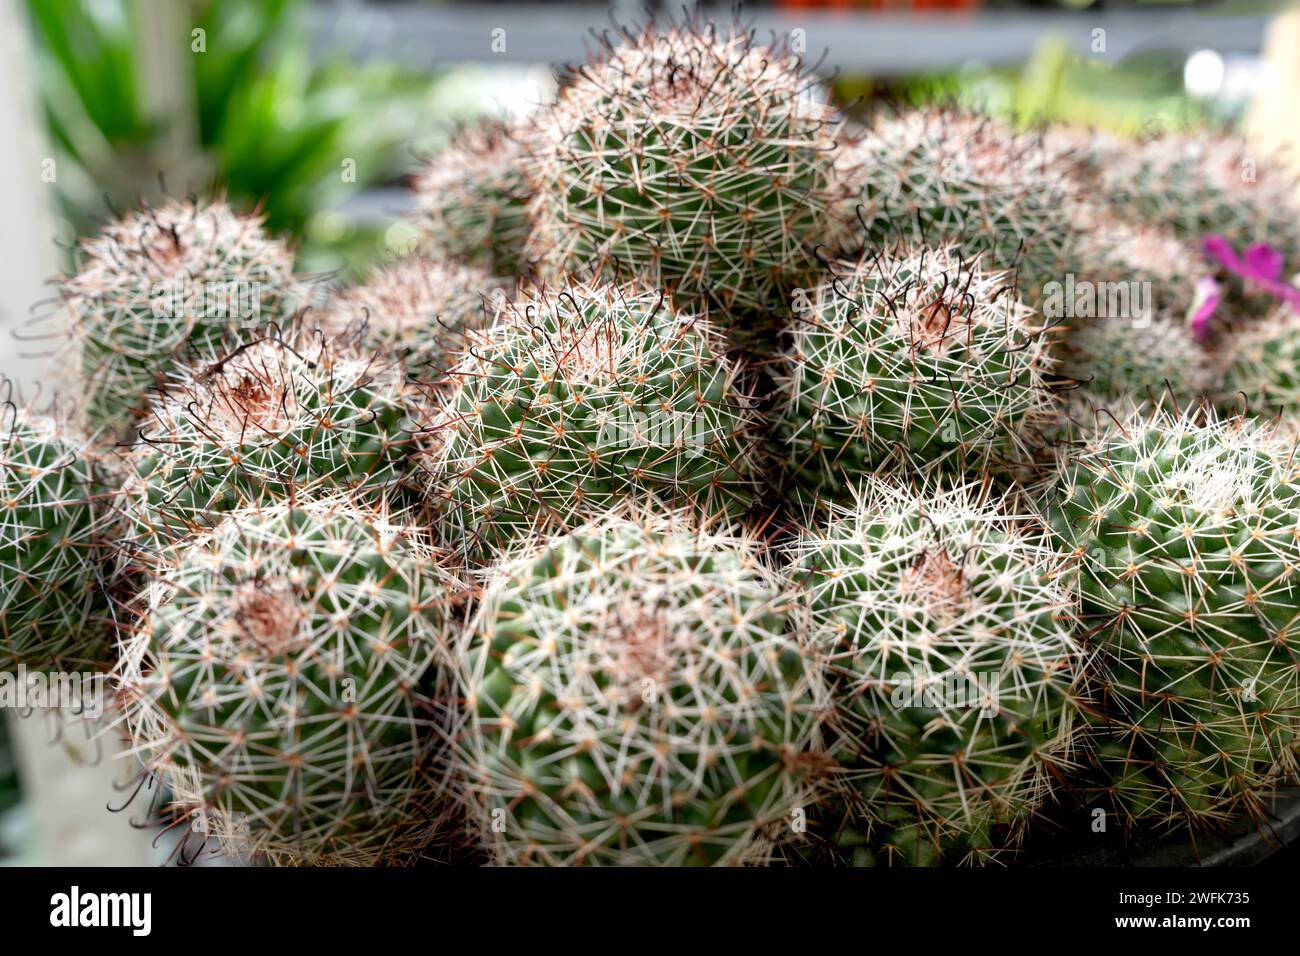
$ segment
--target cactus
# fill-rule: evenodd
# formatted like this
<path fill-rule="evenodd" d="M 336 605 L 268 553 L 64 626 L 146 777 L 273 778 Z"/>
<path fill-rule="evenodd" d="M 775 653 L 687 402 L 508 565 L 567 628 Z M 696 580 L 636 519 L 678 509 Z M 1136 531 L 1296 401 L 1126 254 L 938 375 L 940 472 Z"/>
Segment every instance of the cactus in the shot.
<path fill-rule="evenodd" d="M 37 414 L 7 401 L 0 416 L 0 671 L 12 671 L 21 665 L 37 670 L 57 671 L 101 666 L 110 640 L 109 615 L 103 582 L 103 556 L 106 515 L 96 499 L 96 460 L 87 443 L 53 416 Z"/>
<path fill-rule="evenodd" d="M 466 331 L 486 325 L 493 300 L 500 304 L 506 291 L 481 268 L 411 254 L 379 270 L 363 285 L 347 287 L 334 296 L 317 323 L 328 334 L 345 338 L 358 336 L 366 348 L 384 356 L 396 356 L 404 362 L 409 374 L 422 380 L 435 380 L 446 374 L 452 353 L 462 347 Z"/>
<path fill-rule="evenodd" d="M 414 444 L 406 413 L 399 369 L 344 342 L 292 335 L 254 340 L 233 351 L 181 370 L 156 403 L 131 457 L 135 475 L 126 483 L 125 506 L 143 546 L 154 549 L 172 544 L 209 528 L 231 510 L 273 503 L 291 492 L 324 488 L 377 490 L 394 484 L 406 474 Z"/>
<path fill-rule="evenodd" d="M 776 308 L 786 291 L 814 266 L 813 248 L 836 226 L 830 214 L 837 200 L 831 159 L 838 120 L 798 58 L 784 48 L 757 46 L 747 31 L 720 32 L 712 23 L 689 22 L 659 34 L 651 26 L 575 72 L 553 107 L 538 118 L 530 143 L 535 194 L 530 210 L 535 226 L 528 248 L 547 276 L 591 271 L 617 279 L 634 278 L 672 293 L 680 307 L 694 309 L 700 296 L 720 309 L 720 319 L 741 322 L 746 312 Z"/>
<path fill-rule="evenodd" d="M 292 280 L 293 254 L 283 242 L 265 236 L 259 217 L 238 216 L 221 200 L 202 202 L 190 199 L 132 212 L 107 227 L 100 236 L 82 242 L 77 250 L 78 270 L 60 282 L 61 303 L 70 323 L 86 414 L 93 426 L 118 434 L 147 410 L 147 391 L 189 354 L 203 354 L 218 350 L 239 334 L 266 322 L 280 322 L 307 300 L 304 291 Z"/>
<path fill-rule="evenodd" d="M 1284 160 L 1258 153 L 1233 136 L 1200 132 L 1157 136 L 1112 154 L 1102 174 L 1102 188 L 1120 214 L 1131 218 L 1135 213 L 1155 226 L 1171 230 L 1183 238 L 1196 243 L 1209 234 L 1222 234 L 1238 247 L 1255 242 L 1269 242 L 1284 249 L 1292 260 L 1300 251 L 1295 177 Z"/>
<path fill-rule="evenodd" d="M 866 480 L 852 505 L 833 505 L 826 523 L 803 531 L 791 546 L 791 574 L 803 585 L 798 628 L 827 656 L 837 734 L 829 750 L 840 762 L 838 794 L 843 806 L 839 843 L 855 863 L 987 862 L 1004 854 L 992 827 L 1021 825 L 1046 797 L 1054 779 L 1073 769 L 1078 725 L 1073 689 L 1084 658 L 1072 631 L 1073 598 L 1045 526 L 1010 500 L 991 497 L 988 483 L 911 488 L 892 480 Z"/>
<path fill-rule="evenodd" d="M 625 509 L 514 554 L 491 574 L 480 606 L 463 640 L 461 676 L 469 723 L 461 748 L 471 813 L 497 862 L 519 865 L 697 865 L 763 861 L 789 831 L 790 816 L 809 804 L 804 784 L 824 696 L 815 660 L 786 632 L 788 600 L 779 576 L 763 564 L 753 540 L 733 533 L 694 528 L 682 513 L 657 516 Z"/>
<path fill-rule="evenodd" d="M 1181 407 L 1217 392 L 1221 375 L 1184 322 L 1158 315 L 1155 319 L 1105 318 L 1082 323 L 1063 340 L 1059 372 L 1082 383 L 1081 394 L 1095 407 L 1104 408 L 1116 418 L 1126 419 L 1139 409 L 1150 409 L 1170 399 Z"/>
<path fill-rule="evenodd" d="M 1041 381 L 1048 362 L 1029 310 L 1010 291 L 1004 274 L 984 271 L 977 263 L 962 262 L 954 248 L 902 249 L 837 267 L 796 309 L 790 343 L 777 376 L 778 395 L 774 417 L 784 468 L 796 483 L 791 493 L 804 499 L 845 495 L 859 476 L 876 469 L 897 467 L 998 468 L 1009 464 L 1020 438 L 1016 429 L 1040 405 L 1051 400 Z"/>
<path fill-rule="evenodd" d="M 532 193 L 524 177 L 523 151 L 518 139 L 519 132 L 503 122 L 485 118 L 461 130 L 447 147 L 432 158 L 417 175 L 414 186 L 417 204 L 416 226 L 426 250 L 436 257 L 459 260 L 490 271 L 495 276 L 516 276 L 524 270 L 523 247 L 529 231 L 527 205 Z"/>
<path fill-rule="evenodd" d="M 337 498 L 277 505 L 231 514 L 150 581 L 141 622 L 122 637 L 117 675 L 126 727 L 146 770 L 161 776 L 173 793 L 177 812 L 230 853 L 263 854 L 270 862 L 369 864 L 406 861 L 429 841 L 446 811 L 442 733 L 447 724 L 446 684 L 452 672 L 445 651 L 453 583 L 434 553 L 388 512 Z"/>
<path fill-rule="evenodd" d="M 1202 408 L 1177 414 L 1161 411 L 1112 429 L 1067 469 L 1053 524 L 1078 561 L 1083 621 L 1104 659 L 1099 697 L 1104 704 L 1105 730 L 1098 754 L 1113 778 L 1111 792 L 1130 815 L 1159 825 L 1206 824 L 1239 810 L 1257 810 L 1261 793 L 1279 776 L 1294 775 L 1294 749 L 1300 705 L 1300 681 L 1295 664 L 1300 648 L 1300 584 L 1294 572 L 1300 557 L 1300 479 L 1294 445 L 1248 419 L 1219 420 Z"/>
<path fill-rule="evenodd" d="M 1266 417 L 1281 416 L 1285 419 L 1300 417 L 1300 315 L 1287 306 L 1281 306 L 1265 321 L 1233 334 L 1228 344 L 1221 393 L 1222 404 L 1239 407 L 1244 403 L 1249 409 Z"/>
<path fill-rule="evenodd" d="M 986 269 L 1014 272 L 1017 291 L 1029 304 L 1039 303 L 1045 283 L 1060 278 L 1070 260 L 1074 231 L 1070 228 L 1072 184 L 1052 162 L 1055 152 L 1046 148 L 1040 138 L 1021 136 L 997 121 L 946 107 L 909 112 L 880 122 L 837 160 L 838 175 L 854 192 L 853 200 L 841 207 L 843 217 L 856 217 L 866 231 L 860 238 L 868 250 L 901 242 L 920 244 L 956 243 L 966 258 L 982 257 Z"/>
<path fill-rule="evenodd" d="M 481 557 L 534 528 L 580 522 L 630 496 L 651 496 L 670 503 L 690 501 L 706 512 L 740 513 L 752 499 L 753 411 L 739 383 L 739 372 L 706 322 L 674 312 L 662 294 L 604 284 L 576 285 L 565 291 L 532 290 L 502 312 L 493 328 L 471 335 L 466 354 L 450 374 L 457 383 L 426 430 L 428 448 L 420 457 L 431 495 L 442 503 L 445 539 Z"/>
<path fill-rule="evenodd" d="M 1196 248 L 1167 229 L 1144 222 L 1133 223 L 1121 219 L 1112 212 L 1080 204 L 1076 209 L 1073 224 L 1078 236 L 1073 253 L 1073 268 L 1077 279 L 1087 280 L 1100 290 L 1104 282 L 1123 292 L 1123 300 L 1113 304 L 1110 296 L 1098 295 L 1095 316 L 1106 317 L 1104 309 L 1116 304 L 1129 307 L 1124 312 L 1135 320 L 1148 320 L 1157 314 L 1185 317 L 1192 308 L 1198 281 L 1207 271 L 1204 261 Z M 1075 308 L 1069 317 L 1081 319 L 1092 318 L 1093 314 L 1080 315 Z M 1117 309 L 1109 313 L 1109 317 L 1121 318 Z"/>

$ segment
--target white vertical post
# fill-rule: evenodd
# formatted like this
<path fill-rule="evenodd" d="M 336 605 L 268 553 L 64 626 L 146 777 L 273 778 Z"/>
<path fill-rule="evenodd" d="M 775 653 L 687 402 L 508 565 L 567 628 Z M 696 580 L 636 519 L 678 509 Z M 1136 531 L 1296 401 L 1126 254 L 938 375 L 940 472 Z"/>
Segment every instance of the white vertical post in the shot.
<path fill-rule="evenodd" d="M 29 395 L 37 379 L 50 374 L 50 363 L 20 358 L 20 352 L 39 347 L 14 342 L 11 332 L 22 330 L 30 305 L 52 293 L 45 281 L 58 271 L 59 259 L 55 245 L 54 184 L 48 177 L 58 175 L 44 141 L 36 95 L 31 83 L 34 67 L 24 6 L 21 0 L 0 0 L 0 56 L 5 64 L 5 81 L 0 84 L 0 205 L 6 223 L 0 233 L 0 333 L 0 372 L 16 380 Z M 118 814 L 108 813 L 107 804 L 120 805 L 124 798 L 112 785 L 133 773 L 129 761 L 117 758 L 114 733 L 103 733 L 103 758 L 94 763 L 95 744 L 85 742 L 84 728 L 73 727 L 63 746 L 51 746 L 50 724 L 44 714 L 21 720 L 11 713 L 5 715 L 17 753 L 24 799 L 36 830 L 36 863 L 58 865 L 150 865 L 160 858 L 149 846 L 153 835 L 129 827 L 128 819 L 142 816 L 143 805 Z"/>

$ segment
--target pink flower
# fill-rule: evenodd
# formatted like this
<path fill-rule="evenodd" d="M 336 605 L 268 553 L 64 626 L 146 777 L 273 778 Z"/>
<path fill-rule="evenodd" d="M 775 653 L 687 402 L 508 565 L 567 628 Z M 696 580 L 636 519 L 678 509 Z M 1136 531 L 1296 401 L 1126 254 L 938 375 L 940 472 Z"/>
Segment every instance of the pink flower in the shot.
<path fill-rule="evenodd" d="M 1283 260 L 1282 254 L 1266 243 L 1253 244 L 1246 249 L 1244 255 L 1238 255 L 1226 237 L 1216 234 L 1203 238 L 1202 247 L 1207 257 L 1248 282 L 1263 289 L 1277 299 L 1300 307 L 1300 289 L 1282 280 Z"/>
<path fill-rule="evenodd" d="M 1190 326 L 1194 336 L 1198 342 L 1205 342 L 1210 336 L 1212 318 L 1222 298 L 1220 286 L 1216 280 L 1208 276 L 1200 279 L 1197 284 L 1194 300 L 1189 319 Z"/>

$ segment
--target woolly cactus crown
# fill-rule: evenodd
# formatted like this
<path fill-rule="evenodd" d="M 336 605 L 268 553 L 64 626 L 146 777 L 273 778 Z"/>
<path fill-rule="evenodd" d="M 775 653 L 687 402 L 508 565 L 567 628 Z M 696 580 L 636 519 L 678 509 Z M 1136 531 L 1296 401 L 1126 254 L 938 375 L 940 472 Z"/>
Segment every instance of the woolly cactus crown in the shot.
<path fill-rule="evenodd" d="M 180 371 L 155 404 L 131 458 L 136 474 L 127 484 L 127 510 L 146 544 L 168 544 L 209 527 L 227 511 L 281 499 L 293 489 L 377 489 L 394 483 L 404 475 L 413 443 L 411 425 L 407 422 L 400 370 L 358 350 L 345 341 L 332 341 L 313 335 L 289 334 L 287 338 L 265 338 Z"/>
<path fill-rule="evenodd" d="M 1280 767 L 1290 764 L 1300 705 L 1300 681 L 1295 662 L 1300 649 L 1300 481 L 1295 446 L 1262 425 L 1244 419 L 1218 420 L 1205 409 L 1193 409 L 1178 415 L 1165 412 L 1133 419 L 1103 436 L 1066 473 L 1053 525 L 1078 558 L 1084 620 L 1106 659 L 1104 690 L 1112 709 L 1110 732 L 1119 745 L 1118 797 L 1131 815 L 1204 822 L 1237 808 L 1257 809 L 1259 794 Z"/>
<path fill-rule="evenodd" d="M 855 217 L 866 229 L 861 238 L 867 249 L 903 242 L 956 244 L 968 258 L 982 256 L 986 269 L 1015 271 L 1018 292 L 1029 302 L 1039 301 L 1044 283 L 1060 277 L 1075 234 L 1070 226 L 1071 185 L 1052 163 L 1053 156 L 1038 137 L 1022 136 L 993 119 L 946 108 L 932 108 L 882 120 L 836 160 L 840 178 L 857 194 L 841 210 L 847 218 Z"/>
<path fill-rule="evenodd" d="M 807 296 L 797 296 L 790 341 L 778 377 L 776 427 L 786 468 L 798 483 L 797 494 L 835 496 L 846 492 L 857 476 L 879 467 L 978 467 L 1005 459 L 1019 440 L 1017 428 L 1048 397 L 1041 382 L 1047 359 L 1029 310 L 1015 297 L 1003 274 L 984 271 L 978 262 L 964 262 L 952 247 L 930 248 L 902 248 L 838 267 Z"/>
<path fill-rule="evenodd" d="M 116 432 L 145 410 L 148 388 L 186 355 L 210 353 L 263 322 L 279 322 L 298 307 L 299 291 L 292 288 L 293 253 L 283 242 L 265 236 L 261 218 L 236 215 L 222 200 L 203 202 L 191 199 L 133 211 L 78 247 L 78 271 L 62 280 L 61 293 L 77 350 L 81 384 L 91 422 Z"/>
<path fill-rule="evenodd" d="M 124 718 L 146 769 L 161 774 L 194 827 L 236 852 L 266 853 L 275 862 L 387 863 L 421 849 L 445 803 L 436 755 L 446 718 L 433 705 L 446 688 L 448 602 L 458 589 L 414 532 L 380 511 L 339 498 L 234 513 L 156 576 L 146 592 L 146 615 L 122 640 L 118 669 Z"/>
<path fill-rule="evenodd" d="M 851 505 L 832 505 L 827 523 L 803 532 L 790 548 L 794 572 L 804 591 L 799 629 L 828 656 L 839 737 L 834 749 L 845 769 L 841 780 L 851 822 L 862 834 L 863 852 L 911 863 L 929 862 L 956 847 L 977 857 L 992 854 L 989 824 L 1018 822 L 1044 798 L 1051 773 L 1069 765 L 1076 723 L 1071 691 L 1083 658 L 1072 633 L 1073 599 L 1061 573 L 1063 565 L 1039 519 L 1016 508 L 1013 499 L 991 499 L 988 484 L 910 488 L 893 480 L 867 480 Z"/>
<path fill-rule="evenodd" d="M 485 325 L 495 301 L 499 307 L 506 294 L 502 284 L 481 268 L 412 254 L 380 268 L 365 284 L 346 288 L 335 296 L 317 322 L 327 335 L 359 338 L 367 348 L 380 354 L 400 356 L 411 375 L 422 380 L 436 380 L 446 373 L 453 353 L 463 347 L 465 331 Z"/>
<path fill-rule="evenodd" d="M 515 555 L 491 574 L 481 606 L 465 638 L 462 679 L 470 726 L 461 739 L 471 809 L 498 862 L 515 864 L 692 865 L 762 860 L 770 844 L 789 832 L 788 817 L 809 799 L 800 782 L 801 751 L 812 742 L 822 698 L 817 665 L 786 631 L 788 604 L 780 578 L 762 563 L 754 541 L 731 533 L 697 530 L 683 514 L 654 515 L 623 510 Z"/>
<path fill-rule="evenodd" d="M 747 32 L 719 32 L 711 23 L 691 22 L 659 34 L 651 25 L 619 47 L 607 47 L 598 61 L 578 68 L 553 108 L 538 118 L 530 172 L 537 190 L 531 208 L 535 229 L 529 249 L 549 273 L 594 271 L 620 278 L 635 277 L 674 293 L 680 306 L 693 308 L 695 297 L 706 296 L 732 318 L 735 310 L 774 308 L 783 290 L 812 266 L 812 247 L 826 239 L 832 196 L 832 156 L 837 117 L 797 58 L 783 48 L 756 46 Z"/>
<path fill-rule="evenodd" d="M 104 519 L 95 499 L 94 465 L 86 443 L 51 416 L 40 415 L 7 402 L 0 409 L 0 671 L 11 671 L 21 664 L 37 669 L 55 670 L 98 665 L 110 634 L 101 579 Z"/>
<path fill-rule="evenodd" d="M 692 502 L 705 512 L 739 512 L 752 498 L 753 411 L 739 384 L 737 366 L 723 353 L 720 339 L 702 320 L 675 312 L 662 294 L 605 284 L 578 284 L 565 291 L 533 290 L 508 307 L 490 330 L 471 334 L 467 353 L 451 373 L 456 385 L 428 430 L 430 451 L 420 459 L 434 497 L 444 502 L 446 539 L 476 550 L 504 545 L 531 527 L 555 527 L 599 513 L 625 497 L 648 495 L 667 502 Z"/>
<path fill-rule="evenodd" d="M 524 178 L 524 155 L 518 140 L 519 131 L 498 120 L 482 119 L 460 131 L 446 148 L 433 157 L 416 176 L 414 186 L 417 203 L 416 223 L 428 252 L 437 257 L 462 260 L 499 276 L 514 276 L 523 271 L 522 249 L 529 230 L 526 209 L 531 191 Z"/>

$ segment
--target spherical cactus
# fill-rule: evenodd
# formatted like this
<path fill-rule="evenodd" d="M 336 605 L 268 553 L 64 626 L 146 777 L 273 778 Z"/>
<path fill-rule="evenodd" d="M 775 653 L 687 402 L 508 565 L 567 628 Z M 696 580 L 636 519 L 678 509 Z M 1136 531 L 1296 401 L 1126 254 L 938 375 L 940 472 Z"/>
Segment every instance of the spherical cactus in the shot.
<path fill-rule="evenodd" d="M 264 504 L 316 488 L 377 490 L 393 485 L 405 475 L 414 441 L 403 398 L 399 369 L 347 344 L 304 335 L 253 341 L 230 352 L 181 370 L 153 406 L 152 416 L 143 425 L 132 458 L 135 476 L 126 483 L 126 509 L 144 546 L 152 551 L 210 527 L 230 510 Z"/>
<path fill-rule="evenodd" d="M 1233 334 L 1228 342 L 1226 367 L 1222 384 L 1221 397 L 1224 405 L 1242 407 L 1266 417 L 1281 416 L 1285 420 L 1300 417 L 1300 314 L 1283 305 L 1267 320 Z"/>
<path fill-rule="evenodd" d="M 1153 224 L 1125 222 L 1109 211 L 1079 204 L 1072 221 L 1078 237 L 1071 258 L 1072 279 L 1067 288 L 1063 283 L 1061 298 L 1055 304 L 1049 294 L 1043 305 L 1049 319 L 1065 318 L 1081 323 L 1094 318 L 1127 316 L 1134 320 L 1148 320 L 1157 313 L 1184 318 L 1192 308 L 1198 280 L 1206 274 L 1207 269 L 1198 249 L 1169 230 Z M 1059 305 L 1060 311 L 1053 315 L 1053 305 Z"/>
<path fill-rule="evenodd" d="M 1123 754 L 1123 765 L 1110 766 L 1115 793 L 1131 814 L 1169 823 L 1204 823 L 1232 810 L 1249 809 L 1278 773 L 1294 766 L 1292 751 L 1300 718 L 1300 507 L 1300 474 L 1294 445 L 1247 420 L 1218 421 L 1201 410 L 1137 417 L 1109 432 L 1067 470 L 1053 524 L 1078 561 L 1084 625 L 1105 657 L 1100 694 L 1114 747 L 1100 748 L 1101 756 Z"/>
<path fill-rule="evenodd" d="M 1268 242 L 1284 250 L 1290 259 L 1300 253 L 1300 214 L 1297 210 L 1295 175 L 1283 159 L 1263 155 L 1235 137 L 1199 131 L 1195 134 L 1170 134 L 1152 138 L 1114 155 L 1105 170 L 1101 186 L 1121 215 L 1138 215 L 1195 243 L 1212 234 L 1222 234 L 1239 248 L 1254 242 Z"/>
<path fill-rule="evenodd" d="M 838 738 L 830 747 L 842 765 L 839 790 L 845 808 L 839 841 L 857 863 L 920 864 L 985 861 L 1002 850 L 991 829 L 995 824 L 1018 825 L 1044 800 L 1055 778 L 1071 770 L 1078 726 L 1073 691 L 1083 654 L 1072 633 L 1073 598 L 1061 575 L 1063 564 L 1040 520 L 988 495 L 988 485 L 913 488 L 888 480 L 869 480 L 852 505 L 834 505 L 826 524 L 803 532 L 791 546 L 792 574 L 803 588 L 800 630 L 827 655 Z"/>
<path fill-rule="evenodd" d="M 12 402 L 0 407 L 0 671 L 13 671 L 20 665 L 44 671 L 97 667 L 106 655 L 110 633 L 107 607 L 101 577 L 105 514 L 96 498 L 95 463 L 86 443 L 54 418 L 19 409 Z"/>
<path fill-rule="evenodd" d="M 1150 409 L 1168 400 L 1182 406 L 1217 392 L 1220 375 L 1183 320 L 1159 316 L 1151 319 L 1105 318 L 1082 322 L 1063 339 L 1059 372 L 1081 383 L 1081 395 L 1119 419 L 1126 419 L 1138 408 Z"/>
<path fill-rule="evenodd" d="M 834 203 L 832 159 L 838 118 L 798 58 L 784 48 L 757 46 L 746 31 L 719 32 L 712 24 L 694 22 L 658 34 L 652 26 L 575 72 L 554 106 L 538 119 L 530 168 L 537 191 L 530 210 L 536 226 L 528 249 L 548 275 L 593 271 L 618 278 L 633 277 L 674 293 L 680 306 L 693 308 L 701 296 L 732 318 L 742 311 L 775 308 L 784 292 L 814 265 L 813 247 L 828 240 Z"/>
<path fill-rule="evenodd" d="M 414 182 L 417 206 L 416 224 L 428 252 L 437 257 L 463 261 L 488 270 L 495 276 L 516 276 L 524 270 L 523 248 L 530 229 L 526 209 L 532 192 L 524 177 L 524 156 L 519 140 L 520 131 L 503 122 L 485 118 L 461 130 L 447 147 L 434 156 L 417 175 Z"/>
<path fill-rule="evenodd" d="M 984 271 L 977 263 L 963 262 L 953 248 L 902 250 L 842 265 L 796 305 L 791 340 L 778 374 L 776 430 L 785 467 L 796 483 L 794 493 L 803 497 L 843 495 L 861 475 L 883 466 L 994 468 L 1007 463 L 1019 438 L 1017 428 L 1039 404 L 1051 400 L 1042 383 L 1047 359 L 1029 310 L 1013 295 L 1004 274 Z"/>
<path fill-rule="evenodd" d="M 348 287 L 336 294 L 316 321 L 322 330 L 333 336 L 359 338 L 365 347 L 383 356 L 395 356 L 403 360 L 410 375 L 429 382 L 446 374 L 452 353 L 463 346 L 466 331 L 486 325 L 495 300 L 498 306 L 505 302 L 505 287 L 480 268 L 414 255 L 380 268 L 365 284 Z"/>
<path fill-rule="evenodd" d="M 148 389 L 189 354 L 211 353 L 247 330 L 266 322 L 279 322 L 301 305 L 302 289 L 292 282 L 293 254 L 283 242 L 266 237 L 259 218 L 236 215 L 224 202 L 185 200 L 133 212 L 108 226 L 99 237 L 82 242 L 78 250 L 79 269 L 61 282 L 61 298 L 71 323 L 87 416 L 94 425 L 118 433 L 147 409 Z"/>
<path fill-rule="evenodd" d="M 868 249 L 904 242 L 921 244 L 956 243 L 967 258 L 981 256 L 987 269 L 1014 271 L 1017 290 L 1026 301 L 1039 303 L 1045 283 L 1061 278 L 1075 233 L 1070 226 L 1071 185 L 1039 138 L 1021 136 L 995 120 L 943 107 L 907 113 L 878 122 L 868 135 L 837 160 L 841 179 L 855 187 L 855 196 L 841 212 L 860 221 L 866 232 L 859 237 Z"/>
<path fill-rule="evenodd" d="M 433 497 L 443 503 L 445 539 L 481 555 L 537 527 L 579 522 L 630 496 L 649 496 L 671 503 L 692 502 L 704 512 L 739 513 L 752 500 L 754 447 L 752 406 L 739 384 L 739 371 L 723 352 L 718 336 L 700 319 L 676 313 L 662 294 L 596 283 L 558 292 L 536 289 L 505 309 L 491 329 L 471 335 L 467 353 L 450 374 L 457 383 L 426 430 L 429 449 L 420 458 Z"/>
<path fill-rule="evenodd" d="M 494 571 L 463 643 L 461 677 L 469 726 L 460 739 L 471 811 L 497 862 L 519 865 L 697 865 L 763 862 L 772 845 L 787 838 L 798 809 L 807 814 L 809 794 L 803 784 L 824 698 L 816 663 L 786 631 L 788 603 L 780 577 L 763 565 L 753 541 L 727 533 L 692 529 L 683 515 L 652 516 L 624 511 L 518 553 Z"/>
<path fill-rule="evenodd" d="M 449 724 L 447 634 L 451 580 L 413 532 L 379 511 L 338 498 L 233 513 L 151 581 L 141 622 L 120 642 L 120 699 L 135 753 L 171 788 L 179 813 L 230 853 L 263 854 L 273 862 L 370 864 L 402 861 L 423 847 L 447 806 L 443 757 Z"/>

